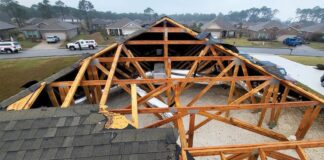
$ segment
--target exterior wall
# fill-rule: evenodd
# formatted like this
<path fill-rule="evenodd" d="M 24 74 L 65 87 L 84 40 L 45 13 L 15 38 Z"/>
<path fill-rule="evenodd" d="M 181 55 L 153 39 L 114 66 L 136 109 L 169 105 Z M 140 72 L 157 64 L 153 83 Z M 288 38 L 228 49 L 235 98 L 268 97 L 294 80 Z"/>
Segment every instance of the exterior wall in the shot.
<path fill-rule="evenodd" d="M 67 33 L 67 39 L 71 39 L 78 35 L 78 31 L 75 27 L 75 29 L 69 30 L 65 33 Z"/>
<path fill-rule="evenodd" d="M 67 35 L 66 32 L 62 31 L 42 31 L 42 38 L 45 39 L 46 39 L 47 36 L 57 36 L 62 40 L 66 40 L 67 39 Z"/>
<path fill-rule="evenodd" d="M 38 39 L 42 38 L 40 32 L 38 31 L 23 31 L 23 33 L 25 37 L 25 38 L 30 39 Z"/>
<path fill-rule="evenodd" d="M 41 35 L 42 39 L 46 39 L 47 36 L 57 36 L 62 40 L 67 40 L 72 38 L 76 36 L 78 33 L 77 29 L 75 29 L 77 28 L 66 31 L 41 31 Z"/>
<path fill-rule="evenodd" d="M 142 29 L 142 27 L 136 24 L 131 22 L 132 23 L 130 23 L 125 26 L 121 28 L 122 30 L 123 35 L 128 35 L 133 33 L 141 29 Z"/>

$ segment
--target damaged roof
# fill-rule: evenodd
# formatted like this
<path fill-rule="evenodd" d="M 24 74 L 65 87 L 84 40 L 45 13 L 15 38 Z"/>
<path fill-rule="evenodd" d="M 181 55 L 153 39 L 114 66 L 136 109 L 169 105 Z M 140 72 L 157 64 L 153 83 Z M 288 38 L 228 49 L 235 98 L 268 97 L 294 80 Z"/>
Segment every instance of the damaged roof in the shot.
<path fill-rule="evenodd" d="M 98 106 L 94 105 L 82 105 L 71 107 L 67 109 L 57 108 L 38 108 L 38 109 L 10 112 L 4 111 L 0 112 L 0 159 L 8 160 L 9 159 L 31 159 L 35 160 L 42 159 L 132 159 L 176 159 L 176 145 L 177 135 L 175 129 L 169 128 L 141 129 L 127 129 L 119 130 L 105 129 L 104 126 L 107 120 L 106 117 L 98 113 Z"/>

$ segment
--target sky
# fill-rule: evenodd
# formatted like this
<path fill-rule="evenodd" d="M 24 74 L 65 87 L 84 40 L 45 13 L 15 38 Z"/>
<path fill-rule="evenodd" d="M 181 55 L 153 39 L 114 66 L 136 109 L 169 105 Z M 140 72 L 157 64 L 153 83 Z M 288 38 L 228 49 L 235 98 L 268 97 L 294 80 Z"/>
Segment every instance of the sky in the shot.
<path fill-rule="evenodd" d="M 282 20 L 287 20 L 291 18 L 295 18 L 295 12 L 297 8 L 312 8 L 316 6 L 324 7 L 324 0 L 90 0 L 93 4 L 96 10 L 101 11 L 110 11 L 120 13 L 139 12 L 143 12 L 145 8 L 150 7 L 156 12 L 160 14 L 163 13 L 167 14 L 182 13 L 214 13 L 218 14 L 220 12 L 227 14 L 230 11 L 238 11 L 255 7 L 260 7 L 265 6 L 269 7 L 273 9 L 278 9 L 279 13 L 275 16 Z M 17 0 L 21 4 L 30 7 L 31 5 L 43 1 L 41 0 Z M 77 7 L 79 0 L 61 0 L 67 5 L 73 7 Z M 50 0 L 50 4 L 54 4 L 56 0 Z"/>

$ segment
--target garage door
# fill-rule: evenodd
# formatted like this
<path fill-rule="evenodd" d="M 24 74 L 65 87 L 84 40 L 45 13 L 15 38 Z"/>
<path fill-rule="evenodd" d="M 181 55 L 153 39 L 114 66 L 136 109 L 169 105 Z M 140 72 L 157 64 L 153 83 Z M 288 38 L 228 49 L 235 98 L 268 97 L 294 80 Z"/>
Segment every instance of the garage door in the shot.
<path fill-rule="evenodd" d="M 44 37 L 51 36 L 57 36 L 61 39 L 59 40 L 66 40 L 66 38 L 67 38 L 65 33 L 63 32 L 47 32 L 49 33 L 44 33 Z"/>

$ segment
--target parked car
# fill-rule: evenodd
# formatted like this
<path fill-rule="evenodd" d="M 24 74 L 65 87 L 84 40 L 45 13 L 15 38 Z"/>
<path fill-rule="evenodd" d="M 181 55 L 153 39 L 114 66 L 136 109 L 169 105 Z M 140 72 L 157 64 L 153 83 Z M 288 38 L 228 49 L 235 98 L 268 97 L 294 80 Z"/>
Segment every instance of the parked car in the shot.
<path fill-rule="evenodd" d="M 295 37 L 291 38 L 287 38 L 283 40 L 283 44 L 290 46 L 294 46 L 293 47 L 300 45 L 305 44 L 305 42 L 303 38 L 299 37 Z"/>
<path fill-rule="evenodd" d="M 80 49 L 78 50 L 85 49 L 95 49 L 97 46 L 98 48 L 98 46 L 95 40 L 79 40 L 73 43 L 68 43 L 66 46 L 67 49 L 73 50 Z"/>
<path fill-rule="evenodd" d="M 320 80 L 322 88 L 323 86 L 324 88 L 324 74 L 323 74 Z"/>
<path fill-rule="evenodd" d="M 4 42 L 0 42 L 0 52 L 3 53 L 3 52 L 8 53 L 17 53 L 22 50 L 22 49 L 21 45 L 17 42 L 7 41 L 2 41 Z"/>
<path fill-rule="evenodd" d="M 274 75 L 275 75 L 280 78 L 283 79 L 287 80 L 295 84 L 297 84 L 297 82 L 294 78 L 290 77 L 285 69 L 269 61 L 257 61 L 256 64 L 258 64 L 258 65 L 263 67 L 265 70 Z"/>
<path fill-rule="evenodd" d="M 57 36 L 47 36 L 46 39 L 47 43 L 56 43 L 60 41 L 60 38 Z"/>

